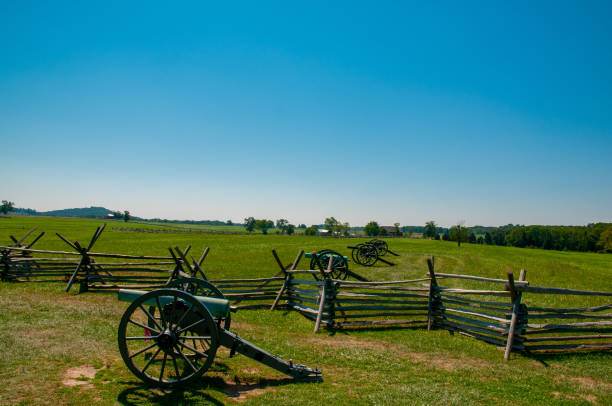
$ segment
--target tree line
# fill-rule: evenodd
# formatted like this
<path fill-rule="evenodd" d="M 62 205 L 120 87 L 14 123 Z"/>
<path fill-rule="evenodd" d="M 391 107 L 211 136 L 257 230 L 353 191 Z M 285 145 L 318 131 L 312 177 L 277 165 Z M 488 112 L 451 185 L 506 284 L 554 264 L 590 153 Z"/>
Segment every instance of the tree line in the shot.
<path fill-rule="evenodd" d="M 423 237 L 439 240 L 456 241 L 459 245 L 463 242 L 491 245 L 510 246 L 523 248 L 527 247 L 554 250 L 562 250 L 586 252 L 612 252 L 612 223 L 592 223 L 585 226 L 549 226 L 533 225 L 529 226 L 508 224 L 500 227 L 487 227 L 477 226 L 469 228 L 458 224 L 441 233 L 434 221 L 429 221 L 424 228 Z"/>

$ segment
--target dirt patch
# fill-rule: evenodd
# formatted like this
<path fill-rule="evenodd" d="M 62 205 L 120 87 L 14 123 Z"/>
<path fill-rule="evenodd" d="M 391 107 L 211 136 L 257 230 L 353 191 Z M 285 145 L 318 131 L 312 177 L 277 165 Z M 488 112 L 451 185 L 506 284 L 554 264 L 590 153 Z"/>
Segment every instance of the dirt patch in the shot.
<path fill-rule="evenodd" d="M 81 386 L 89 388 L 93 388 L 93 385 L 89 381 L 93 379 L 99 369 L 94 368 L 93 366 L 87 365 L 83 365 L 71 368 L 67 370 L 63 377 L 62 384 L 69 387 Z"/>
<path fill-rule="evenodd" d="M 601 386 L 612 389 L 612 383 L 611 383 L 600 381 L 585 377 L 564 377 L 567 379 L 575 382 L 580 384 L 581 386 L 586 387 L 590 387 Z"/>
<path fill-rule="evenodd" d="M 425 364 L 435 369 L 440 369 L 450 371 L 472 367 L 482 368 L 487 366 L 488 362 L 471 359 L 459 359 L 450 357 L 442 358 L 437 354 L 435 358 L 427 354 L 409 351 L 406 348 L 383 341 L 364 339 L 348 336 L 344 336 L 340 339 L 328 339 L 320 337 L 312 337 L 305 340 L 309 342 L 321 346 L 327 346 L 339 348 L 363 348 L 381 352 L 391 352 L 394 357 L 408 360 L 412 362 Z"/>
<path fill-rule="evenodd" d="M 261 379 L 256 382 L 240 382 L 237 378 L 234 382 L 226 381 L 226 386 L 223 391 L 230 397 L 230 399 L 236 402 L 243 402 L 250 398 L 261 395 L 267 392 L 272 392 L 276 391 L 275 385 L 281 384 L 288 379 L 284 378 L 267 377 Z"/>

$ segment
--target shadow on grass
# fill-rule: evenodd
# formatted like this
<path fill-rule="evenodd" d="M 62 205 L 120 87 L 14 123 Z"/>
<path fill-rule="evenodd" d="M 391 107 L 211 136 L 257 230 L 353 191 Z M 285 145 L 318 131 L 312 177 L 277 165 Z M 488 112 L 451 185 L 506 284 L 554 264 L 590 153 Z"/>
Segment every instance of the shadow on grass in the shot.
<path fill-rule="evenodd" d="M 226 403 L 219 400 L 206 391 L 218 392 L 219 397 L 235 398 L 246 398 L 258 395 L 277 387 L 303 382 L 292 378 L 262 378 L 255 381 L 241 381 L 236 378 L 234 383 L 229 383 L 220 377 L 202 377 L 187 387 L 181 387 L 170 389 L 164 389 L 133 381 L 127 383 L 134 386 L 122 391 L 117 398 L 118 403 L 125 405 L 136 405 L 146 403 L 165 405 L 177 405 L 201 404 L 222 405 Z"/>
<path fill-rule="evenodd" d="M 610 356 L 612 351 L 608 350 L 575 351 L 541 352 L 532 352 L 526 351 L 518 353 L 522 356 L 536 361 L 547 367 L 551 367 L 546 361 L 553 361 L 576 360 L 582 358 L 596 356 Z"/>

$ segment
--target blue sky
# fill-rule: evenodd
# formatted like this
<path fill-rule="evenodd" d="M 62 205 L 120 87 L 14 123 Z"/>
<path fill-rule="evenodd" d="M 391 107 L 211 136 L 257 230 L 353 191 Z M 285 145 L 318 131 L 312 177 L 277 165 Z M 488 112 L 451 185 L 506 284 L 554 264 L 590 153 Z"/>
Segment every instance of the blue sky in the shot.
<path fill-rule="evenodd" d="M 438 2 L 434 4 L 395 2 L 316 2 L 187 3 L 175 4 L 148 2 L 1 2 L 0 8 L 0 139 L 3 175 L 0 197 L 39 210 L 96 205 L 130 211 L 137 216 L 188 219 L 286 218 L 295 223 L 320 223 L 329 216 L 360 226 L 373 219 L 383 224 L 419 225 L 430 219 L 447 226 L 463 220 L 467 225 L 536 224 L 579 224 L 612 220 L 612 47 L 611 2 Z"/>

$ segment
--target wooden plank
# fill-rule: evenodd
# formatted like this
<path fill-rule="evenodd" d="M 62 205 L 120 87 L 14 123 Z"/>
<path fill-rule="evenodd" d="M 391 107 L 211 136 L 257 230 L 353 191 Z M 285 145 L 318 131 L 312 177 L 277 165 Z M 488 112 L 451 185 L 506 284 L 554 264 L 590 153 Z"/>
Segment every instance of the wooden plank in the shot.
<path fill-rule="evenodd" d="M 596 344 L 592 343 L 584 344 L 576 343 L 578 344 L 572 344 L 556 345 L 554 344 L 548 345 L 526 346 L 525 349 L 531 351 L 556 350 L 571 350 L 569 349 L 578 350 L 612 350 L 612 343 L 602 344 Z"/>
<path fill-rule="evenodd" d="M 427 306 L 388 306 L 379 305 L 375 306 L 342 306 L 342 310 L 347 311 L 352 311 L 359 310 L 361 311 L 366 310 L 366 311 L 370 310 L 374 311 L 379 310 L 395 310 L 399 311 L 404 310 L 427 310 Z"/>
<path fill-rule="evenodd" d="M 563 328 L 586 327 L 593 327 L 608 326 L 612 326 L 612 321 L 601 321 L 597 322 L 583 322 L 577 323 L 555 324 L 552 323 L 548 324 L 529 324 L 525 327 L 535 329 L 550 329 Z"/>
<path fill-rule="evenodd" d="M 500 323 L 504 323 L 509 324 L 510 320 L 481 312 L 472 311 L 454 308 L 447 307 L 445 306 L 441 306 L 440 309 L 446 312 L 451 312 L 468 315 L 475 316 L 487 319 L 496 321 Z"/>
<path fill-rule="evenodd" d="M 361 321 L 339 322 L 334 322 L 334 326 L 342 327 L 363 326 L 374 326 L 397 325 L 404 325 L 423 324 L 427 323 L 427 320 L 371 320 L 373 321 L 365 320 L 359 320 Z"/>
<path fill-rule="evenodd" d="M 522 297 L 522 293 L 516 291 L 514 281 L 513 274 L 510 270 L 508 273 L 508 285 L 510 289 L 511 295 L 513 302 L 513 308 L 510 326 L 509 325 L 509 329 L 504 357 L 505 361 L 509 360 L 510 354 L 512 350 L 514 343 L 516 339 L 515 334 L 521 301 Z M 520 280 L 522 280 L 525 278 L 525 271 L 521 269 Z"/>
<path fill-rule="evenodd" d="M 418 279 L 405 280 L 389 281 L 375 281 L 377 282 L 371 281 L 365 282 L 357 281 L 331 280 L 335 283 L 339 283 L 341 287 L 362 287 L 377 286 L 392 285 L 414 283 L 421 282 L 430 280 L 430 278 L 420 278 Z"/>
<path fill-rule="evenodd" d="M 336 298 L 336 302 L 343 304 L 348 303 L 346 304 L 355 303 L 353 304 L 361 303 L 366 304 L 368 303 L 373 304 L 396 305 L 412 305 L 416 304 L 421 305 L 427 305 L 428 302 L 424 300 L 415 301 L 405 300 L 396 300 L 374 299 L 359 299 L 355 298 L 347 299 L 344 298 L 340 299 Z"/>
<path fill-rule="evenodd" d="M 530 293 L 553 294 L 580 295 L 595 296 L 612 296 L 612 292 L 600 291 L 590 291 L 570 289 L 560 288 L 547 287 L 531 286 L 517 286 L 516 288 L 521 291 Z"/>
<path fill-rule="evenodd" d="M 314 331 L 314 333 L 317 333 L 319 329 L 323 312 L 323 308 L 324 308 L 327 297 L 327 284 L 322 285 L 322 289 L 319 307 L 316 321 Z M 330 256 L 329 267 L 330 269 L 333 260 L 333 256 Z"/>
<path fill-rule="evenodd" d="M 538 337 L 526 337 L 524 341 L 531 342 L 554 341 L 562 341 L 583 340 L 587 340 L 608 339 L 612 339 L 612 334 L 605 335 L 601 334 L 597 334 L 595 335 L 589 335 L 567 336 L 560 336 Z"/>
<path fill-rule="evenodd" d="M 596 306 L 592 307 L 574 308 L 561 308 L 543 307 L 539 307 L 529 306 L 529 311 L 539 312 L 554 312 L 561 313 L 584 312 L 596 312 L 605 310 L 612 309 L 612 304 L 606 304 L 608 305 Z"/>
<path fill-rule="evenodd" d="M 285 277 L 271 277 L 269 278 L 252 278 L 230 279 L 218 279 L 210 280 L 210 282 L 214 284 L 229 283 L 255 282 L 268 281 L 272 281 L 276 280 L 280 281 L 284 281 Z"/>
<path fill-rule="evenodd" d="M 508 282 L 506 279 L 502 279 L 482 277 L 469 275 L 456 274 L 442 273 L 439 272 L 435 274 L 439 277 L 441 276 L 445 278 L 464 279 L 480 281 L 484 282 L 499 283 L 505 284 Z M 523 286 L 528 284 L 528 282 L 520 282 L 516 281 L 517 286 L 519 285 Z"/>
<path fill-rule="evenodd" d="M 428 295 L 419 294 L 403 293 L 395 293 L 371 292 L 344 292 L 340 291 L 335 295 L 338 297 L 368 297 L 391 298 L 422 298 L 427 299 Z"/>
<path fill-rule="evenodd" d="M 495 306 L 500 307 L 507 310 L 511 310 L 514 306 L 510 303 L 506 303 L 486 301 L 472 299 L 468 298 L 449 295 L 443 292 L 439 292 L 442 298 L 449 298 L 454 300 L 466 302 L 471 303 L 479 303 L 485 304 L 488 306 Z"/>
<path fill-rule="evenodd" d="M 494 331 L 473 326 L 465 324 L 453 322 L 448 320 L 442 320 L 438 323 L 444 327 L 450 327 L 456 330 L 462 330 L 470 332 L 484 334 L 493 336 L 498 337 L 505 340 L 508 335 L 501 332 Z"/>
<path fill-rule="evenodd" d="M 336 318 L 341 319 L 365 318 L 382 317 L 394 317 L 417 316 L 426 316 L 427 314 L 424 310 L 408 312 L 409 311 L 401 312 L 396 312 L 361 314 L 348 314 L 342 313 L 342 316 L 337 314 L 342 311 L 335 308 L 336 312 Z"/>
<path fill-rule="evenodd" d="M 503 296 L 510 296 L 510 292 L 505 291 L 483 290 L 475 290 L 463 289 L 453 288 L 439 287 L 440 291 L 443 293 L 459 294 L 474 295 L 480 295 Z"/>
<path fill-rule="evenodd" d="M 535 314 L 530 312 L 528 315 L 529 320 L 536 319 L 612 319 L 612 313 L 600 314 L 584 314 L 562 313 L 539 313 Z"/>
<path fill-rule="evenodd" d="M 476 320 L 452 314 L 443 314 L 446 318 L 460 321 L 471 324 L 489 329 L 496 331 L 506 332 L 507 334 L 508 328 L 498 324 L 493 323 L 480 320 Z"/>

